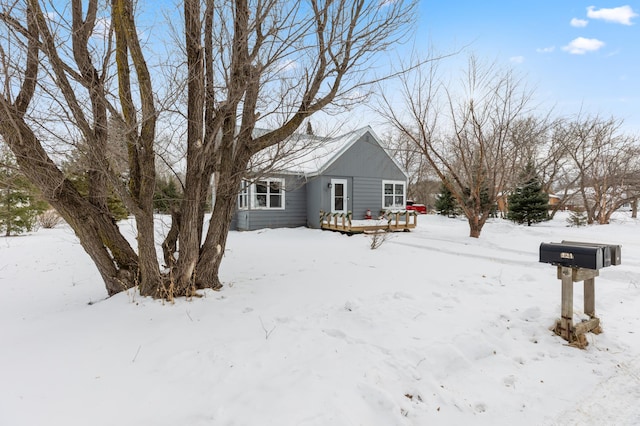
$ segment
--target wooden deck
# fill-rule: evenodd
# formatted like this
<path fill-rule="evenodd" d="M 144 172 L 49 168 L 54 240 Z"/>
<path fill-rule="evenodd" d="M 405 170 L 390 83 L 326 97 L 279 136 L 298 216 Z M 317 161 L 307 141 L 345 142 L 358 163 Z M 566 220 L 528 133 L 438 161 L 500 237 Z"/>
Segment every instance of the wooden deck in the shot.
<path fill-rule="evenodd" d="M 411 211 L 383 212 L 379 219 L 357 220 L 353 220 L 351 211 L 345 214 L 331 213 L 320 211 L 321 229 L 335 231 L 349 234 L 362 233 L 388 232 L 409 231 L 417 226 L 417 212 Z"/>

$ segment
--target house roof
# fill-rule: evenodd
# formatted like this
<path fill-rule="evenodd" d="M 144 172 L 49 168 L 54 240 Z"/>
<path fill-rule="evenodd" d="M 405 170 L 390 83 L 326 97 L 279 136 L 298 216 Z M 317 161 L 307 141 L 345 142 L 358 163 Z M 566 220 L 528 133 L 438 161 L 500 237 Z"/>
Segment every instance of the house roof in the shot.
<path fill-rule="evenodd" d="M 253 158 L 250 167 L 255 172 L 268 169 L 272 172 L 310 176 L 320 175 L 325 171 L 342 155 L 359 140 L 369 132 L 372 138 L 384 151 L 400 170 L 408 177 L 407 173 L 380 140 L 369 125 L 337 137 L 321 137 L 304 134 L 295 134 L 282 144 L 265 149 Z"/>

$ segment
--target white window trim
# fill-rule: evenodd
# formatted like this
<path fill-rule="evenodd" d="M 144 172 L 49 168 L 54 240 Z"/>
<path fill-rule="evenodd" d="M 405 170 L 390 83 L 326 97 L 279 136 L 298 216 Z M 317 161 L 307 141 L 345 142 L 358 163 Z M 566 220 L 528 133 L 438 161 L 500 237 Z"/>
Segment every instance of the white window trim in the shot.
<path fill-rule="evenodd" d="M 331 213 L 346 213 L 349 211 L 348 206 L 349 201 L 348 184 L 348 179 L 331 179 L 331 189 L 330 193 L 331 197 Z M 335 188 L 337 184 L 342 184 L 344 189 L 343 200 L 343 210 L 335 210 Z"/>
<path fill-rule="evenodd" d="M 406 210 L 406 181 L 402 181 L 382 180 L 382 203 L 383 209 L 388 210 Z M 385 185 L 393 183 L 393 201 L 394 201 L 392 206 L 385 206 Z M 395 205 L 395 199 L 396 195 L 395 193 L 396 185 L 402 185 L 403 191 L 403 205 L 399 206 Z"/>
<path fill-rule="evenodd" d="M 250 198 L 251 194 L 250 187 L 251 189 L 251 184 L 247 181 L 243 179 L 241 182 L 240 190 L 238 194 L 238 210 L 245 210 L 249 209 Z M 244 203 L 240 202 L 244 199 Z"/>
<path fill-rule="evenodd" d="M 259 206 L 256 201 L 257 199 L 256 183 L 255 182 L 251 185 L 250 198 L 249 196 L 251 209 L 258 210 L 285 210 L 285 179 L 281 178 L 266 178 L 257 180 L 257 182 L 267 182 L 267 188 L 270 188 L 270 182 L 276 182 L 280 183 L 281 193 L 281 207 L 270 207 L 270 192 L 267 193 L 267 206 Z"/>

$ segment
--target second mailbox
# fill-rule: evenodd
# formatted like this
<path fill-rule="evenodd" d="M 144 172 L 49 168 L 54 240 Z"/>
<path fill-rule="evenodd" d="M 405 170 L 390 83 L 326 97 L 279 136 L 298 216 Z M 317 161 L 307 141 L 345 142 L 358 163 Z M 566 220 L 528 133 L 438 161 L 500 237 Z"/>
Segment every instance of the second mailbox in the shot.
<path fill-rule="evenodd" d="M 540 256 L 539 261 L 543 263 L 548 263 L 561 266 L 577 268 L 582 268 L 596 270 L 609 265 L 605 265 L 605 248 L 602 246 L 594 246 L 576 245 L 561 243 L 542 243 L 540 246 Z M 609 250 L 606 254 L 610 256 Z"/>
<path fill-rule="evenodd" d="M 582 242 L 569 241 L 563 240 L 561 244 L 575 245 L 604 247 L 603 255 L 604 253 L 604 267 L 620 265 L 621 263 L 621 245 L 602 244 L 598 243 Z"/>

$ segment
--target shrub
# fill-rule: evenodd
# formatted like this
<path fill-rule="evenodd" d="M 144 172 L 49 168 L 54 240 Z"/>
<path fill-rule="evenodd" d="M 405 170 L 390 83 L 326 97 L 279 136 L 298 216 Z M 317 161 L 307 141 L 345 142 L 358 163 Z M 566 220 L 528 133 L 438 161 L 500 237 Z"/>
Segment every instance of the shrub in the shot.
<path fill-rule="evenodd" d="M 55 227 L 63 222 L 62 217 L 53 209 L 49 209 L 38 216 L 38 222 L 39 226 L 46 229 L 50 229 Z"/>

